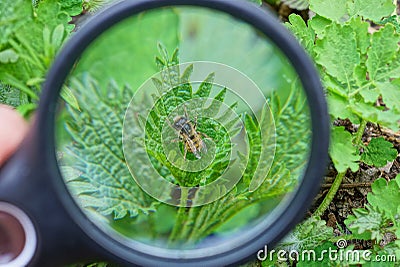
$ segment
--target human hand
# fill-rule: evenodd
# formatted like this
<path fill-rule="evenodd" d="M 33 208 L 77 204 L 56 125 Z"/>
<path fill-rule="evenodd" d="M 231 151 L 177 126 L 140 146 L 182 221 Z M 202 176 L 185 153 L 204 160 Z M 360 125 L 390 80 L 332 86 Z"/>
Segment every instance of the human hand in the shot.
<path fill-rule="evenodd" d="M 5 162 L 18 147 L 21 142 L 26 134 L 28 130 L 28 125 L 26 121 L 14 110 L 10 107 L 5 105 L 0 104 L 0 166 Z"/>

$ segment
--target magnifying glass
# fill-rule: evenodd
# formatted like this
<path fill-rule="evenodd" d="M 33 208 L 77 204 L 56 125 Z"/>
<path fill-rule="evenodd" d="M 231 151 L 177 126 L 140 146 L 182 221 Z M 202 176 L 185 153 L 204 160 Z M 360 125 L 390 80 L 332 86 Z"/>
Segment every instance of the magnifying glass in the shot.
<path fill-rule="evenodd" d="M 79 261 L 106 260 L 128 265 L 155 266 L 220 266 L 238 263 L 253 258 L 261 247 L 274 245 L 301 219 L 317 191 L 327 160 L 328 136 L 328 118 L 321 84 L 313 65 L 301 47 L 280 23 L 267 12 L 247 2 L 222 0 L 157 0 L 122 1 L 96 15 L 76 32 L 58 55 L 48 74 L 34 125 L 20 149 L 0 171 L 0 214 L 17 223 L 0 223 L 0 232 L 10 233 L 6 225 L 17 225 L 24 247 L 3 246 L 0 265 L 55 266 Z"/>

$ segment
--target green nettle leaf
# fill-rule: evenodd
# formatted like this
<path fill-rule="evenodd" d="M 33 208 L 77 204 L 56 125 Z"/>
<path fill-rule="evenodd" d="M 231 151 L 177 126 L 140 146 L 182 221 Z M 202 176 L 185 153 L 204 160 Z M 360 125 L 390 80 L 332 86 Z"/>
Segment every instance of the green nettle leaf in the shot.
<path fill-rule="evenodd" d="M 152 118 L 146 122 L 146 148 L 153 162 L 159 161 L 155 165 L 158 172 L 163 174 L 164 178 L 168 180 L 172 179 L 174 182 L 184 186 L 190 186 L 203 185 L 211 182 L 223 174 L 230 161 L 223 156 L 230 153 L 230 149 L 228 132 L 234 132 L 236 125 L 236 120 L 226 121 L 225 127 L 208 120 L 198 119 L 198 130 L 211 138 L 215 142 L 217 147 L 215 158 L 211 165 L 202 171 L 194 172 L 183 171 L 171 164 L 165 154 L 161 133 L 168 114 L 176 107 L 191 99 L 202 98 L 210 98 L 211 90 L 213 86 L 214 74 L 210 73 L 200 85 L 198 90 L 194 93 L 187 76 L 192 72 L 193 66 L 190 64 L 180 77 L 178 65 L 178 52 L 177 48 L 170 59 L 165 47 L 159 45 L 160 54 L 162 54 L 163 58 L 156 57 L 156 62 L 161 72 L 162 81 L 154 77 L 152 81 L 158 89 L 160 94 L 148 116 Z M 224 102 L 226 93 L 226 89 L 222 89 L 216 95 L 214 99 L 219 101 Z M 217 114 L 221 105 L 214 105 L 213 114 Z M 189 152 L 188 159 L 195 158 Z M 137 106 L 140 106 L 141 99 L 138 100 Z"/>
<path fill-rule="evenodd" d="M 318 0 L 310 0 L 310 9 L 321 16 L 337 22 L 342 22 L 348 19 L 347 6 L 347 4 L 348 0 L 339 0 L 335 1 L 323 0 L 324 1 Z"/>
<path fill-rule="evenodd" d="M 391 232 L 399 236 L 399 231 L 400 223 L 399 219 L 400 211 L 400 174 L 395 179 L 388 182 L 382 178 L 377 179 L 372 185 L 372 192 L 368 193 L 367 198 L 369 203 L 365 208 L 353 209 L 354 215 L 349 216 L 345 221 L 346 226 L 351 230 L 354 237 L 361 239 L 370 239 L 375 240 L 379 243 L 382 239 L 385 233 Z M 398 245 L 392 242 L 387 245 Z"/>
<path fill-rule="evenodd" d="M 353 146 L 351 133 L 347 132 L 344 127 L 334 127 L 331 133 L 331 143 L 336 145 L 330 146 L 329 153 L 335 167 L 338 172 L 343 172 L 350 168 L 353 172 L 357 171 L 359 167 L 358 162 L 360 160 L 360 156 L 358 154 L 358 149 L 354 146 Z"/>
<path fill-rule="evenodd" d="M 393 146 L 393 144 L 387 141 L 382 137 L 373 138 L 370 142 L 365 148 L 361 156 L 361 160 L 367 164 L 372 165 L 378 167 L 382 167 L 386 165 L 388 161 L 393 161 L 397 156 L 397 150 Z"/>
<path fill-rule="evenodd" d="M 353 209 L 354 216 L 350 214 L 345 221 L 346 226 L 351 230 L 354 237 L 358 239 L 368 240 L 371 239 L 378 240 L 378 243 L 382 239 L 383 235 L 381 228 L 384 223 L 384 219 L 381 213 L 380 213 L 370 206 L 367 206 L 367 209 L 363 208 Z"/>
<path fill-rule="evenodd" d="M 376 209 L 380 211 L 384 214 L 386 218 L 393 220 L 400 215 L 399 213 L 400 201 L 400 174 L 395 179 L 388 182 L 384 179 L 380 178 L 375 181 L 372 186 L 372 192 L 367 195 L 368 202 Z"/>
<path fill-rule="evenodd" d="M 131 89 L 126 87 L 120 88 L 114 83 L 110 83 L 105 93 L 99 86 L 97 82 L 85 75 L 80 81 L 76 80 L 70 85 L 80 100 L 80 111 L 68 105 L 68 113 L 71 119 L 67 121 L 66 128 L 71 139 L 70 145 L 62 148 L 61 169 L 70 189 L 77 197 L 78 202 L 86 209 L 95 211 L 104 216 L 112 215 L 116 220 L 128 215 L 133 218 L 140 212 L 147 213 L 154 210 L 155 202 L 145 193 L 139 187 L 132 178 L 125 161 L 122 149 L 122 126 L 125 109 L 131 97 Z"/>
<path fill-rule="evenodd" d="M 323 244 L 332 237 L 333 232 L 333 228 L 327 226 L 325 221 L 314 217 L 310 217 L 301 223 L 297 225 L 293 231 L 289 234 L 280 242 L 279 247 L 288 251 L 293 250 L 302 250 L 313 249 Z"/>

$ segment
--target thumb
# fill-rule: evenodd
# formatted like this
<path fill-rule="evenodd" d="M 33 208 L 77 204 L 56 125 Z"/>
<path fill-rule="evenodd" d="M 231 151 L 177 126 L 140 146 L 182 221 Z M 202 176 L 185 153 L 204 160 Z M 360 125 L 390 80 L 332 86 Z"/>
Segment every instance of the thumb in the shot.
<path fill-rule="evenodd" d="M 5 105 L 0 104 L 0 165 L 2 165 L 11 155 L 17 148 L 23 139 L 26 134 L 28 130 L 28 125 L 26 121 L 14 110 L 10 107 Z"/>

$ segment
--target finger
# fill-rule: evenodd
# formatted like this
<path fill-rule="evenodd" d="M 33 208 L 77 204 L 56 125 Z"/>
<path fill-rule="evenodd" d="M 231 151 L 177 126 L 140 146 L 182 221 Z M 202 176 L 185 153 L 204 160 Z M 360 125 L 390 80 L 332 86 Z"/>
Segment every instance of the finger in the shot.
<path fill-rule="evenodd" d="M 23 139 L 26 134 L 28 130 L 28 125 L 26 121 L 14 110 L 10 107 L 5 105 L 0 104 L 0 165 L 2 165 L 11 155 L 17 148 Z"/>

